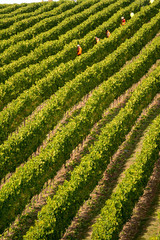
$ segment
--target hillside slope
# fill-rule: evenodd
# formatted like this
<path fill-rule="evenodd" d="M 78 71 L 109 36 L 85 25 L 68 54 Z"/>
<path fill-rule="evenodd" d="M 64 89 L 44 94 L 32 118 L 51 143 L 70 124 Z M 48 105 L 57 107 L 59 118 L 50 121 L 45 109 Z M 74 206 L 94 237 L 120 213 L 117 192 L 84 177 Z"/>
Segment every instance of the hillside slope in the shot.
<path fill-rule="evenodd" d="M 1 239 L 25 239 L 29 240 L 42 239 L 122 239 L 120 240 L 139 238 L 140 228 L 143 222 L 143 217 L 150 216 L 145 214 L 135 215 L 140 203 L 150 215 L 150 205 L 146 206 L 144 201 L 148 187 L 152 179 L 159 165 L 160 141 L 160 12 L 160 1 L 137 0 L 61 0 L 57 2 L 43 2 L 28 4 L 0 4 L 0 37 L 1 41 L 0 50 L 0 170 L 0 233 Z M 150 196 L 150 204 L 157 197 L 155 189 Z M 82 54 L 77 57 L 77 45 L 82 46 Z M 112 34 L 107 38 L 106 29 Z M 122 24 L 122 15 L 125 19 L 125 25 Z M 101 40 L 96 43 L 95 36 Z"/>

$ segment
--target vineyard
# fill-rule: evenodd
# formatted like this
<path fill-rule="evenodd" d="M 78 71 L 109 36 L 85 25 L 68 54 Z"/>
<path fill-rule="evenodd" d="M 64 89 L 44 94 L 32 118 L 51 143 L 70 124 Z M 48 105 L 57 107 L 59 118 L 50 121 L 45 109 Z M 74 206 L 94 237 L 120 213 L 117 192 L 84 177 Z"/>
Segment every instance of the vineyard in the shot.
<path fill-rule="evenodd" d="M 56 2 L 44 2 L 25 4 L 0 4 L 0 147 L 0 240 L 34 240 L 38 239 L 73 240 L 160 240 L 160 234 L 160 0 L 60 0 Z M 78 56 L 77 46 L 82 46 L 82 53 Z M 106 36 L 106 30 L 110 31 L 110 36 Z M 125 24 L 121 24 L 124 16 Z M 100 38 L 97 43 L 95 37 Z"/>

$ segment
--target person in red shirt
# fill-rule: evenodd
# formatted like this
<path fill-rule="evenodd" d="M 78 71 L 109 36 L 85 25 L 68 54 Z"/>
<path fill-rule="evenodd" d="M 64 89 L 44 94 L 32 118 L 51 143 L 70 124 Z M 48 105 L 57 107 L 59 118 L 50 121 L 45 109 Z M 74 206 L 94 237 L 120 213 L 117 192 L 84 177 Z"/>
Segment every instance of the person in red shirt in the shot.
<path fill-rule="evenodd" d="M 124 17 L 121 17 L 121 24 L 122 26 L 125 25 L 126 21 Z"/>
<path fill-rule="evenodd" d="M 97 44 L 100 40 L 100 38 L 96 37 L 95 38 Z"/>
<path fill-rule="evenodd" d="M 77 45 L 77 54 L 78 56 L 82 54 L 82 49 L 80 45 Z"/>
<path fill-rule="evenodd" d="M 111 34 L 109 31 L 109 30 L 106 29 L 106 34 L 107 38 L 109 38 Z"/>

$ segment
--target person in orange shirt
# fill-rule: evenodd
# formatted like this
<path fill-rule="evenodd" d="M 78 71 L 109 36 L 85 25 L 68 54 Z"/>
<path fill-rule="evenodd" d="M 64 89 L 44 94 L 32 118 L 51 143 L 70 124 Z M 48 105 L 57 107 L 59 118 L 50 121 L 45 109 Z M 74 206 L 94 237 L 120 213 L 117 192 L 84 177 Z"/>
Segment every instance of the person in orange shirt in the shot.
<path fill-rule="evenodd" d="M 126 21 L 124 17 L 121 17 L 121 24 L 122 26 L 125 25 Z"/>
<path fill-rule="evenodd" d="M 107 38 L 109 38 L 111 34 L 109 31 L 109 30 L 106 29 L 106 34 Z"/>
<path fill-rule="evenodd" d="M 82 49 L 80 45 L 77 45 L 77 54 L 78 56 L 82 54 Z"/>
<path fill-rule="evenodd" d="M 100 40 L 100 38 L 96 37 L 95 38 L 97 44 Z"/>

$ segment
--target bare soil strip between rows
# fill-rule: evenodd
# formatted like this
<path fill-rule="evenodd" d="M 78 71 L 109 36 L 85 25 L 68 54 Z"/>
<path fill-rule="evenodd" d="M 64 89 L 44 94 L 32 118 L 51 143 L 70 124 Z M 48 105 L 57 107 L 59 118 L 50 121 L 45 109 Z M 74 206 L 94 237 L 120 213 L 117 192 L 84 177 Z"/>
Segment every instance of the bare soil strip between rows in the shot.
<path fill-rule="evenodd" d="M 80 209 L 76 216 L 69 227 L 61 240 L 72 239 L 90 239 L 92 231 L 92 225 L 95 221 L 101 209 L 104 205 L 106 200 L 108 199 L 117 183 L 119 176 L 126 168 L 125 164 L 126 164 L 131 155 L 135 150 L 136 145 L 143 136 L 144 131 L 147 127 L 160 111 L 159 104 L 160 106 L 160 95 L 157 95 L 153 101 L 150 106 L 151 111 L 147 117 L 146 108 L 143 112 L 132 129 L 130 133 L 126 136 L 126 140 L 119 148 L 112 158 L 110 163 L 105 172 L 103 177 L 97 186 L 94 190 L 90 195 L 90 199 L 86 201 Z M 146 119 L 143 118 L 146 114 Z M 127 168 L 129 167 L 127 164 Z"/>
<path fill-rule="evenodd" d="M 143 221 L 147 216 L 148 212 L 150 209 L 156 196 L 157 191 L 160 186 L 160 179 L 159 175 L 160 171 L 160 158 L 159 158 L 155 165 L 152 175 L 146 187 L 143 195 L 139 200 L 134 209 L 133 212 L 131 219 L 125 224 L 121 233 L 120 234 L 120 240 L 126 240 L 130 239 L 130 240 L 134 239 L 136 235 L 140 229 L 141 225 Z"/>
<path fill-rule="evenodd" d="M 74 116 L 78 115 L 78 114 L 80 110 L 85 104 L 88 99 L 92 94 L 92 90 L 90 93 L 83 97 L 83 98 L 79 103 L 75 105 L 65 113 L 63 117 L 54 128 L 53 130 L 49 131 L 49 134 L 48 132 L 47 137 L 43 142 L 37 149 L 36 151 L 32 153 L 32 154 L 29 158 L 35 157 L 35 156 L 39 155 L 43 147 L 43 150 L 47 145 L 51 138 L 53 138 L 60 126 L 67 124 L 68 120 Z M 25 126 L 26 122 L 31 122 L 34 117 L 35 114 L 41 110 L 45 106 L 45 102 L 44 102 L 36 108 L 34 112 L 26 118 L 24 120 L 21 124 L 15 131 L 18 135 L 19 129 L 23 126 Z M 9 181 L 9 179 L 14 173 L 14 172 L 12 173 L 8 173 L 1 181 L 0 186 L 0 190 L 4 184 L 8 181 Z M 26 163 L 22 163 L 17 169 L 20 167 L 21 167 Z M 10 134 L 12 137 L 13 132 Z"/>
<path fill-rule="evenodd" d="M 66 124 L 70 117 L 73 117 L 73 115 L 78 114 L 80 109 L 85 105 L 85 103 L 90 96 L 92 95 L 92 91 L 84 97 L 80 103 L 76 105 L 64 115 L 64 117 L 54 129 L 55 130 L 50 131 L 47 138 L 40 147 L 38 147 L 36 152 L 32 154 L 34 156 L 39 154 L 40 153 L 40 149 L 45 147 L 47 144 L 47 143 L 54 135 L 59 126 L 64 125 Z M 85 140 L 82 145 L 73 151 L 71 156 L 72 160 L 75 158 L 79 159 L 81 158 L 80 153 L 84 151 Z M 131 89 L 127 91 L 126 96 L 122 95 L 118 100 L 115 100 L 115 103 L 112 103 L 110 108 L 115 107 L 115 105 L 117 105 L 119 101 L 125 101 L 125 99 L 131 90 L 132 92 L 133 90 L 137 84 L 134 84 L 134 85 Z M 62 174 L 59 174 L 60 177 L 58 177 L 59 180 L 62 176 L 62 181 L 60 180 L 61 181 L 57 180 L 60 182 L 60 184 L 65 180 L 63 180 L 66 176 L 64 173 L 65 166 L 63 166 L 62 169 Z M 3 179 L 1 187 L 6 181 L 9 181 L 9 179 L 12 174 L 10 173 L 6 176 L 7 177 Z M 49 184 L 52 182 L 48 181 L 50 182 L 45 185 L 46 190 L 43 190 L 47 192 L 48 190 L 48 186 L 51 185 L 51 186 L 54 184 Z M 43 108 L 43 104 L 37 108 L 37 112 L 38 111 L 42 108 Z M 151 72 L 156 66 L 156 64 L 154 64 L 150 70 Z M 32 113 L 30 117 L 29 118 L 29 122 L 32 118 Z M 88 137 L 89 143 L 91 139 L 89 136 Z M 48 192 L 47 195 L 45 197 L 49 195 Z M 42 201 L 43 203 L 44 205 L 44 201 Z M 102 122 L 103 124 L 103 119 Z M 34 199 L 33 202 L 35 201 Z M 78 152 L 77 150 L 78 148 Z M 122 100 L 119 100 L 120 99 Z M 34 113 L 33 114 L 34 116 Z M 25 122 L 24 123 L 25 125 Z M 39 203 L 38 204 L 39 206 Z"/>
<path fill-rule="evenodd" d="M 69 179 L 71 171 L 73 171 L 74 167 L 79 164 L 81 159 L 82 155 L 85 155 L 88 151 L 88 147 L 93 143 L 95 139 L 94 136 L 95 136 L 99 133 L 101 128 L 106 122 L 110 122 L 118 113 L 120 109 L 125 103 L 130 95 L 131 89 L 130 89 L 123 95 L 116 100 L 110 106 L 109 110 L 105 113 L 103 117 L 99 122 L 98 124 L 95 124 L 91 131 L 92 133 L 87 136 L 85 140 L 74 149 L 71 154 L 71 158 L 67 161 L 57 173 L 56 177 L 54 179 L 50 180 L 46 183 L 45 182 L 44 188 L 40 194 L 33 197 L 30 204 L 27 205 L 20 217 L 19 215 L 10 228 L 8 232 L 6 230 L 6 237 L 1 239 L 14 239 L 14 235 L 21 234 L 17 236 L 20 240 L 22 236 L 22 232 L 24 235 L 26 232 L 33 223 L 37 216 L 38 212 L 42 207 L 42 206 L 46 204 L 47 197 L 49 196 L 53 196 L 53 195 L 56 191 L 59 184 L 63 184 L 63 182 L 67 179 Z M 61 124 L 66 124 L 66 119 L 63 119 L 63 123 Z M 85 104 L 85 101 L 76 107 L 82 106 L 81 104 Z M 51 135 L 55 134 L 54 129 L 50 136 L 51 138 Z M 89 97 L 87 95 L 85 100 Z M 35 154 L 39 154 L 38 151 L 37 153 L 33 153 Z"/>

